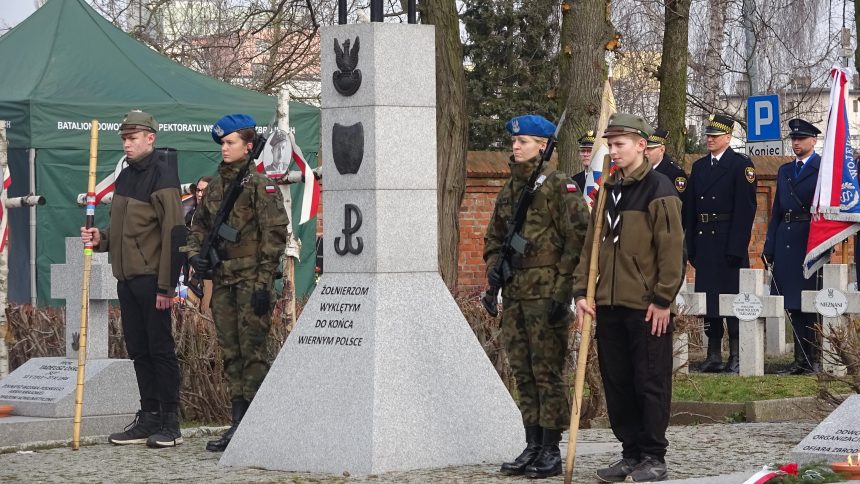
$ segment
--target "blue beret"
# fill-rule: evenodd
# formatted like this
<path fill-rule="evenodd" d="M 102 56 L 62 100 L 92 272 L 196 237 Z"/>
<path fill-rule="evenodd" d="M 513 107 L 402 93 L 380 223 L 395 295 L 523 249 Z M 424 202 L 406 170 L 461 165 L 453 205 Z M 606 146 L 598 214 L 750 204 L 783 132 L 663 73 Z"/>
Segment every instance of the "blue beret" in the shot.
<path fill-rule="evenodd" d="M 507 131 L 513 135 L 525 135 L 549 138 L 555 133 L 556 126 L 545 118 L 538 115 L 522 115 L 511 119 L 506 124 Z"/>
<path fill-rule="evenodd" d="M 244 128 L 256 128 L 256 121 L 250 115 L 242 114 L 229 114 L 231 115 L 226 115 L 219 119 L 211 128 L 211 134 L 214 141 L 219 144 L 222 144 L 222 138 L 229 134 Z"/>

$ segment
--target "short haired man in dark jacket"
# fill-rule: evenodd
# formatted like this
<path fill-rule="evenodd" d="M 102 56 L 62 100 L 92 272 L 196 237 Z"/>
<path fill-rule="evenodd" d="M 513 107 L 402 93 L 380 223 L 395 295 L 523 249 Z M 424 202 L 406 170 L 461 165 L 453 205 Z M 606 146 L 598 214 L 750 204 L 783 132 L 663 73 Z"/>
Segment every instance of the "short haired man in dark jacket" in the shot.
<path fill-rule="evenodd" d="M 614 434 L 622 444 L 622 460 L 597 471 L 597 478 L 606 482 L 647 482 L 667 479 L 665 456 L 668 443 L 664 434 L 668 425 L 671 396 L 672 361 L 671 306 L 683 279 L 682 260 L 683 232 L 681 222 L 681 202 L 673 185 L 666 177 L 655 172 L 645 158 L 646 141 L 653 129 L 639 116 L 617 113 L 611 117 L 605 132 L 610 155 L 618 169 L 604 178 L 606 205 L 604 213 L 594 213 L 586 237 L 586 245 L 574 275 L 574 294 L 580 326 L 586 313 L 596 316 L 596 332 L 599 362 L 606 396 L 609 418 Z M 589 248 L 594 236 L 599 237 L 598 278 L 595 297 L 596 310 L 585 301 L 591 254 Z M 604 217 L 602 233 L 594 234 L 596 217 Z"/>
<path fill-rule="evenodd" d="M 123 333 L 129 357 L 133 360 L 141 401 L 141 408 L 129 429 L 109 435 L 109 442 L 118 445 L 146 443 L 150 447 L 171 447 L 182 443 L 178 414 L 180 375 L 172 333 L 171 308 L 181 262 L 172 248 L 180 246 L 185 229 L 182 217 L 178 172 L 154 149 L 158 124 L 152 116 L 138 109 L 126 114 L 120 127 L 120 134 L 128 165 L 117 178 L 110 210 L 110 223 L 106 229 L 80 228 L 83 242 L 92 241 L 96 252 L 110 252 L 113 272 L 118 281 L 117 288 L 121 311 Z"/>

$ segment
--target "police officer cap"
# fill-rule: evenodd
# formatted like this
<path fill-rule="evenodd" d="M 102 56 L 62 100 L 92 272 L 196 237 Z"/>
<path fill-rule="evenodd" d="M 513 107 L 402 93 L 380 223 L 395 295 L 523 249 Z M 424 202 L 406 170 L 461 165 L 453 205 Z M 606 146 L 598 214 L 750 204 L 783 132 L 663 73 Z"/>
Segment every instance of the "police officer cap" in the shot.
<path fill-rule="evenodd" d="M 820 130 L 810 123 L 802 119 L 796 118 L 789 121 L 788 123 L 790 130 L 789 137 L 794 138 L 817 137 L 821 132 Z"/>
<path fill-rule="evenodd" d="M 734 120 L 726 116 L 715 114 L 711 114 L 705 129 L 705 135 L 710 135 L 715 136 L 727 134 L 731 134 L 733 132 Z"/>
<path fill-rule="evenodd" d="M 647 144 L 647 148 L 655 148 L 660 146 L 665 145 L 668 137 L 668 131 L 657 128 L 659 129 L 655 129 L 652 135 L 648 137 Z"/>
<path fill-rule="evenodd" d="M 590 130 L 577 140 L 581 148 L 586 148 L 593 147 L 594 143 L 595 143 L 596 139 L 594 131 Z"/>
<path fill-rule="evenodd" d="M 638 135 L 647 140 L 653 133 L 653 128 L 640 116 L 624 113 L 615 113 L 610 116 L 607 128 L 605 130 L 603 136 L 605 138 L 626 134 L 633 134 Z"/>
<path fill-rule="evenodd" d="M 222 117 L 212 126 L 211 133 L 213 139 L 216 143 L 221 144 L 223 137 L 239 130 L 246 128 L 256 128 L 256 121 L 250 115 L 242 114 L 230 114 Z"/>
<path fill-rule="evenodd" d="M 505 124 L 507 131 L 513 135 L 526 135 L 547 138 L 552 137 L 555 131 L 556 126 L 545 118 L 539 115 L 523 115 L 512 118 Z"/>
<path fill-rule="evenodd" d="M 132 110 L 125 114 L 119 129 L 120 134 L 129 134 L 140 131 L 149 131 L 153 133 L 157 132 L 158 124 L 153 116 L 140 110 Z"/>

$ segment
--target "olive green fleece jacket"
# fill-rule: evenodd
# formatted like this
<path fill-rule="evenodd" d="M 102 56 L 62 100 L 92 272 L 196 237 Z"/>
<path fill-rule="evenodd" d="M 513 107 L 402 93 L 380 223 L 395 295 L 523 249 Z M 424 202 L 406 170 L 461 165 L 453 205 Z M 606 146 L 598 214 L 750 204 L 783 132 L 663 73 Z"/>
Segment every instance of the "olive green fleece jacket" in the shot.
<path fill-rule="evenodd" d="M 601 189 L 606 191 L 606 210 L 598 216 L 605 218 L 599 247 L 598 274 L 595 301 L 597 306 L 619 306 L 634 309 L 647 309 L 651 303 L 660 308 L 671 307 L 683 280 L 682 250 L 684 237 L 681 221 L 681 203 L 673 184 L 664 175 L 654 172 L 648 162 L 643 160 L 640 166 L 627 176 L 622 176 L 621 169 L 607 176 Z M 577 301 L 586 296 L 587 284 L 596 213 L 592 213 L 586 236 L 586 245 L 574 274 L 574 296 Z M 613 200 L 612 194 L 620 193 L 620 198 L 615 206 L 620 214 L 617 231 L 613 234 L 607 215 Z"/>

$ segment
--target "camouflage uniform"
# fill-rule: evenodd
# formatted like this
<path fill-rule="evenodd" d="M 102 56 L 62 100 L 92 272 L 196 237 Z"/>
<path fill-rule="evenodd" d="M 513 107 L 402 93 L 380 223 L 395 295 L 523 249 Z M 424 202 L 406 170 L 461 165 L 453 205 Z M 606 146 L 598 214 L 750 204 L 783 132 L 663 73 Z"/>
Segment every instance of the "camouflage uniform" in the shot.
<path fill-rule="evenodd" d="M 502 336 L 519 391 L 519 406 L 525 426 L 539 425 L 546 429 L 565 429 L 569 423 L 569 406 L 563 368 L 567 350 L 569 317 L 550 322 L 549 309 L 553 300 L 569 307 L 572 296 L 572 274 L 578 262 L 588 224 L 588 212 L 582 194 L 570 178 L 561 172 L 548 168 L 543 173 L 546 177 L 529 208 L 522 234 L 530 243 L 525 255 L 511 261 L 515 272 L 513 278 L 503 289 Z M 521 163 L 510 162 L 512 177 L 500 192 L 485 237 L 484 258 L 489 268 L 494 266 L 499 255 L 510 220 L 521 192 L 539 160 L 535 158 Z"/>
<path fill-rule="evenodd" d="M 259 173 L 251 166 L 243 186 L 244 190 L 237 200 L 227 220 L 228 225 L 238 230 L 240 234 L 238 242 L 224 242 L 218 250 L 223 262 L 215 271 L 213 279 L 212 313 L 216 326 L 230 392 L 232 399 L 252 400 L 270 368 L 265 352 L 265 344 L 271 322 L 270 312 L 258 317 L 251 306 L 251 295 L 257 289 L 273 290 L 274 277 L 286 244 L 288 217 L 285 211 L 281 192 L 272 180 Z M 219 165 L 218 174 L 209 185 L 193 220 L 187 250 L 189 258 L 199 254 L 201 245 L 209 230 L 227 189 L 242 167 L 250 161 L 246 157 L 244 161 Z"/>

